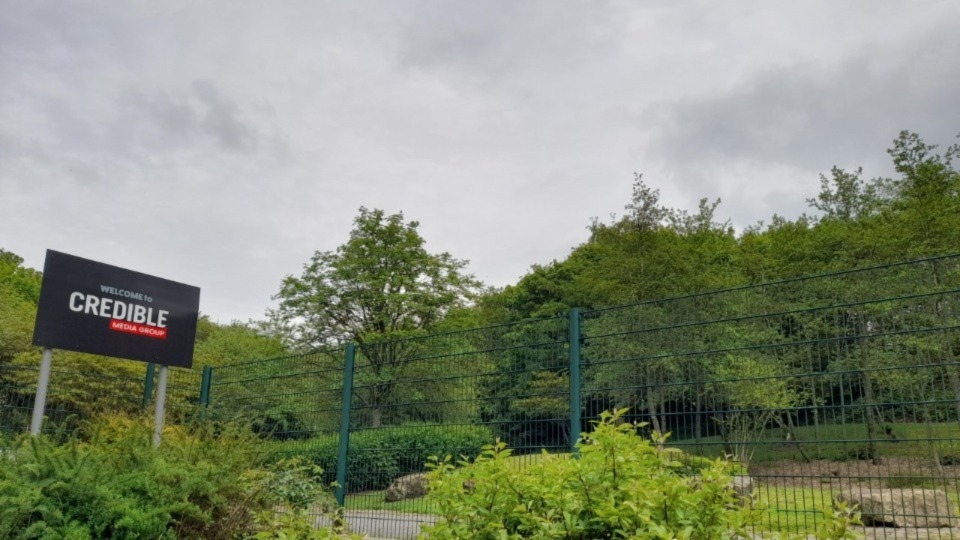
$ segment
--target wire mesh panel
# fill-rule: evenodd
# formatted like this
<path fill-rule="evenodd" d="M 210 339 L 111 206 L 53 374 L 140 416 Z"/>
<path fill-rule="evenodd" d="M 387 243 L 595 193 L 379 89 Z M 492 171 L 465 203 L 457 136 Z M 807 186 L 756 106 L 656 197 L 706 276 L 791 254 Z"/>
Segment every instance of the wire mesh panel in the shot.
<path fill-rule="evenodd" d="M 475 457 L 483 446 L 500 438 L 513 449 L 518 467 L 531 454 L 544 448 L 554 451 L 566 451 L 570 448 L 568 356 L 566 338 L 567 318 L 554 318 L 383 342 L 358 345 L 354 383 L 347 485 L 347 511 L 363 512 L 364 520 L 382 520 L 374 529 L 394 538 L 408 537 L 416 532 L 415 523 L 429 521 L 436 508 L 430 497 L 423 497 L 424 483 L 420 476 L 430 456 Z"/>
<path fill-rule="evenodd" d="M 90 356 L 90 369 L 83 369 L 81 364 L 74 363 L 58 369 L 56 357 L 51 371 L 44 416 L 43 432 L 73 429 L 78 421 L 92 418 L 102 414 L 140 414 L 155 397 L 155 386 L 148 381 L 149 366 L 138 362 Z M 0 366 L 0 430 L 11 434 L 29 431 L 39 375 L 39 366 L 7 366 Z M 170 368 L 168 385 L 167 416 L 173 422 L 182 421 L 195 415 L 199 405 L 200 371 Z"/>
<path fill-rule="evenodd" d="M 960 257 L 951 256 L 653 301 L 510 324 L 364 344 L 213 369 L 207 419 L 244 419 L 276 455 L 303 455 L 323 467 L 326 480 L 334 480 L 339 465 L 345 473 L 347 524 L 378 537 L 415 537 L 420 524 L 436 520 L 437 502 L 424 492 L 421 474 L 430 455 L 472 456 L 499 437 L 513 449 L 518 469 L 534 462 L 538 452 L 569 453 L 579 424 L 586 431 L 603 410 L 630 408 L 625 417 L 643 435 L 671 434 L 659 444 L 685 452 L 680 474 L 697 475 L 709 459 L 725 456 L 734 461 L 735 489 L 763 514 L 762 529 L 812 534 L 838 497 L 865 508 L 892 502 L 901 510 L 865 516 L 866 523 L 915 526 L 960 525 L 955 516 L 960 496 L 960 312 Z M 950 538 L 933 527 L 925 535 L 896 537 Z M 354 365 L 353 378 L 344 381 L 344 367 Z M 343 409 L 344 384 L 353 396 Z M 349 417 L 343 446 L 338 432 Z M 884 537 L 881 527 L 871 537 Z"/>
<path fill-rule="evenodd" d="M 272 440 L 286 441 L 307 440 L 319 433 L 338 432 L 341 407 L 343 364 L 343 348 L 332 348 L 307 354 L 230 365 L 214 369 L 211 382 L 210 414 L 215 418 L 243 418 L 251 422 L 255 431 Z"/>
<path fill-rule="evenodd" d="M 200 414 L 201 404 L 201 390 L 202 372 L 201 368 L 186 369 L 170 367 L 168 373 L 168 381 L 165 414 L 167 423 L 182 423 L 197 420 Z M 153 403 L 155 403 L 156 395 L 156 386 L 154 383 Z M 148 405 L 148 410 L 153 410 L 152 406 Z"/>
<path fill-rule="evenodd" d="M 27 430 L 30 425 L 36 387 L 38 368 L 6 365 L 0 365 L 0 432 L 11 433 L 16 433 Z M 32 378 L 33 382 L 32 388 L 28 383 Z"/>
<path fill-rule="evenodd" d="M 942 258 L 793 280 L 586 312 L 583 316 L 583 411 L 589 418 L 606 409 L 628 407 L 641 432 L 671 433 L 667 443 L 696 456 L 728 456 L 737 461 L 765 509 L 768 528 L 810 532 L 835 497 L 863 504 L 869 498 L 913 497 L 897 523 L 935 523 L 934 504 L 955 506 L 960 498 L 957 481 L 960 470 L 960 383 L 956 360 L 960 347 L 960 258 Z"/>
<path fill-rule="evenodd" d="M 269 451 L 278 456 L 303 456 L 321 467 L 326 481 L 333 482 L 336 472 L 343 380 L 343 348 L 331 348 L 311 353 L 230 365 L 213 369 L 210 384 L 210 396 L 206 418 L 216 421 L 232 420 L 244 422 L 263 439 Z"/>

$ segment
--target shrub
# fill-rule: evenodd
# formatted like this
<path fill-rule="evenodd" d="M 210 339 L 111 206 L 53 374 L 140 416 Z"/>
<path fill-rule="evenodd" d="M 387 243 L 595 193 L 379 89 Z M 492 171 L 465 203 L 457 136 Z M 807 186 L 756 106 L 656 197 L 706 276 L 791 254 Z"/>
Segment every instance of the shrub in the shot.
<path fill-rule="evenodd" d="M 460 425 L 437 426 L 433 425 L 410 424 L 402 426 L 386 427 L 358 431 L 351 434 L 347 468 L 348 487 L 353 491 L 384 489 L 396 478 L 405 474 L 422 471 L 430 456 L 477 456 L 483 447 L 494 440 L 492 433 L 486 426 Z M 324 471 L 323 479 L 327 484 L 335 480 L 338 450 L 338 436 L 327 435 L 304 441 L 278 443 L 274 448 L 279 455 L 302 455 Z"/>
<path fill-rule="evenodd" d="M 114 417 L 86 425 L 60 444 L 55 438 L 22 436 L 9 446 L 0 458 L 0 539 L 55 538 L 237 538 L 263 529 L 255 521 L 256 516 L 279 505 L 299 509 L 320 496 L 322 487 L 312 466 L 293 461 L 266 467 L 258 467 L 257 438 L 246 428 L 223 428 L 218 434 L 204 428 L 171 428 L 165 431 L 164 443 L 156 450 L 152 444 L 152 428 L 147 421 Z"/>
<path fill-rule="evenodd" d="M 624 411 L 602 414 L 589 438 L 579 444 L 579 459 L 571 459 L 544 453 L 543 458 L 520 470 L 509 464 L 510 450 L 502 443 L 487 446 L 473 462 L 464 461 L 456 468 L 449 458 L 433 461 L 429 475 L 430 489 L 444 519 L 425 530 L 423 538 L 441 540 L 469 538 L 477 540 L 534 538 L 585 539 L 617 538 L 710 540 L 753 536 L 745 532 L 760 520 L 760 509 L 738 503 L 732 490 L 729 463 L 715 460 L 692 476 L 681 474 L 683 466 L 677 452 L 664 449 L 660 439 L 654 444 L 636 435 L 634 426 L 620 421 Z M 848 525 L 853 519 L 845 512 L 828 515 L 832 528 L 823 527 L 825 538 L 850 538 Z"/>
<path fill-rule="evenodd" d="M 292 412 L 287 411 L 274 414 L 267 413 L 257 420 L 251 425 L 251 429 L 261 437 L 276 440 L 297 440 L 310 438 L 312 434 L 308 427 Z"/>

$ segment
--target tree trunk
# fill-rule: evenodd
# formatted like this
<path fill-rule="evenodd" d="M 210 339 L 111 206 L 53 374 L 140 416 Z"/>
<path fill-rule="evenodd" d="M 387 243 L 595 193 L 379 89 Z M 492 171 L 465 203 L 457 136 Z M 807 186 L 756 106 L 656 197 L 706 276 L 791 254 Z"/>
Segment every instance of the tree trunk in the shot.
<path fill-rule="evenodd" d="M 695 401 L 694 435 L 695 440 L 698 453 L 702 454 L 702 420 L 701 416 L 702 412 L 702 387 L 698 386 Z"/>
<path fill-rule="evenodd" d="M 372 409 L 371 414 L 371 428 L 379 428 L 382 424 L 383 411 L 381 407 L 377 407 Z"/>
<path fill-rule="evenodd" d="M 875 399 L 870 375 L 867 370 L 869 366 L 868 339 L 865 335 L 866 331 L 865 314 L 861 314 L 859 328 L 860 361 L 859 365 L 863 388 L 863 397 L 862 397 L 867 434 L 867 452 L 872 462 L 877 465 L 881 463 L 876 444 L 877 434 L 877 422 L 874 409 Z"/>
<path fill-rule="evenodd" d="M 648 410 L 653 430 L 659 433 L 663 433 L 658 416 L 657 406 L 658 404 L 655 395 L 656 393 L 652 390 L 648 388 L 646 393 Z"/>

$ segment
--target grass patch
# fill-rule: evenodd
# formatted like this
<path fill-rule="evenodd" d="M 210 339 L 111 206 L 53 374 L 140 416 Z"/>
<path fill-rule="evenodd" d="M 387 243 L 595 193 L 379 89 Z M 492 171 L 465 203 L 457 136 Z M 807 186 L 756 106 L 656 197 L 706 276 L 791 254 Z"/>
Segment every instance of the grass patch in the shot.
<path fill-rule="evenodd" d="M 405 513 L 432 514 L 438 514 L 439 510 L 436 503 L 429 494 L 425 497 L 413 499 L 406 499 L 394 502 L 386 502 L 385 498 L 386 490 L 377 490 L 347 495 L 344 506 L 349 510 L 381 510 Z"/>
<path fill-rule="evenodd" d="M 765 530 L 796 534 L 813 534 L 816 530 L 817 525 L 823 520 L 823 512 L 831 508 L 834 491 L 826 486 L 819 489 L 815 488 L 784 486 L 759 486 L 756 492 L 756 504 L 762 511 L 761 527 Z"/>

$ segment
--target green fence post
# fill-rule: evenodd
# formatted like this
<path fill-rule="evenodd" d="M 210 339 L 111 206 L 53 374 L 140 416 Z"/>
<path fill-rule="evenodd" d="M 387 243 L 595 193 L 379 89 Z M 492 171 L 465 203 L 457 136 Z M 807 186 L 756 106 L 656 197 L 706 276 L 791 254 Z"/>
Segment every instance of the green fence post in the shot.
<path fill-rule="evenodd" d="M 349 435 L 352 393 L 355 358 L 355 347 L 353 343 L 348 343 L 345 350 L 343 384 L 341 422 L 339 439 L 336 478 L 337 485 L 335 493 L 337 504 L 341 507 L 345 505 L 347 460 L 349 447 Z"/>
<path fill-rule="evenodd" d="M 150 403 L 153 392 L 154 377 L 156 365 L 150 362 L 147 367 L 144 385 L 144 389 L 142 403 L 142 408 L 146 409 Z"/>
<path fill-rule="evenodd" d="M 201 419 L 205 418 L 206 409 L 209 404 L 210 394 L 210 389 L 212 377 L 212 366 L 204 366 L 202 374 L 200 393 Z"/>
<path fill-rule="evenodd" d="M 575 456 L 578 452 L 576 444 L 582 431 L 580 414 L 581 410 L 581 353 L 580 349 L 581 333 L 581 318 L 579 308 L 571 308 L 569 315 L 569 367 L 570 389 L 570 419 L 571 451 Z"/>

